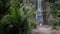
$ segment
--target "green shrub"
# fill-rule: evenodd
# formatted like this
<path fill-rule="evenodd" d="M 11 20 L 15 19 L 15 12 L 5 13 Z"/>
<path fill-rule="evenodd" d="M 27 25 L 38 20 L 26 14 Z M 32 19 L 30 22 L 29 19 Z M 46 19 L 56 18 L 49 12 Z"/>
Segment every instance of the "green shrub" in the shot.
<path fill-rule="evenodd" d="M 33 21 L 30 21 L 29 24 L 31 27 L 32 28 L 36 28 L 37 24 Z"/>
<path fill-rule="evenodd" d="M 27 34 L 28 32 L 29 26 L 27 21 L 28 17 L 29 16 L 25 16 L 19 9 L 18 3 L 15 1 L 11 4 L 14 4 L 10 7 L 12 7 L 11 12 L 10 14 L 4 16 L 2 20 L 1 19 L 0 30 L 1 34 L 3 31 L 3 34 L 9 34 L 7 33 L 12 34 L 12 32 L 9 31 L 13 31 L 13 33 L 13 34 L 16 33 L 14 34 L 19 34 L 20 31 L 20 34 Z M 17 32 L 14 32 L 15 31 L 18 30 Z M 16 30 L 14 30 L 14 29 L 15 29 Z M 1 33 L 1 31 L 2 31 L 2 32 Z"/>

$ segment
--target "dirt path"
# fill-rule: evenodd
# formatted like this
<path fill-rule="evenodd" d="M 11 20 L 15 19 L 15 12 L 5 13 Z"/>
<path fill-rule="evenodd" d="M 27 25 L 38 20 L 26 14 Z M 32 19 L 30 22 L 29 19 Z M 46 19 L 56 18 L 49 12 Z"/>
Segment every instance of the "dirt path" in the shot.
<path fill-rule="evenodd" d="M 60 31 L 51 30 L 51 27 L 47 26 L 38 26 L 37 29 L 33 29 L 33 34 L 60 34 Z"/>
<path fill-rule="evenodd" d="M 38 32 L 39 30 L 39 34 L 50 34 L 51 31 L 49 30 L 52 28 L 45 26 L 40 26 L 38 27 L 37 28 Z"/>

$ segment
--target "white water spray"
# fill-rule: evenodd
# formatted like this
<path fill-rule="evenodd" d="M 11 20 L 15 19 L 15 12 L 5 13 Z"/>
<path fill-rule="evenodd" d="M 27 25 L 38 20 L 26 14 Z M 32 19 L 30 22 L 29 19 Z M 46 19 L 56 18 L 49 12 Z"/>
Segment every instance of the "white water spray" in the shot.
<path fill-rule="evenodd" d="M 43 23 L 43 18 L 42 11 L 43 13 L 42 8 L 42 0 L 38 0 L 37 6 L 37 10 L 36 14 L 37 12 L 36 16 L 36 20 L 39 25 L 42 25 Z"/>

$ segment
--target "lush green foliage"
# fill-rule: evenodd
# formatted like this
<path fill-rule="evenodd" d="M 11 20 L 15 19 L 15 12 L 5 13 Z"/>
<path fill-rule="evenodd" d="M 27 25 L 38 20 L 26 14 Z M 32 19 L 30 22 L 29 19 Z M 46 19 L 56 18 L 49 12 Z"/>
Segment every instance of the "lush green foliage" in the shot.
<path fill-rule="evenodd" d="M 58 5 L 56 0 L 55 2 L 50 4 L 51 8 L 52 20 L 53 28 L 57 29 L 56 28 L 56 26 L 60 26 L 60 9 L 59 5 L 60 5 L 59 3 Z M 60 0 L 58 0 L 58 1 L 59 1 Z"/>
<path fill-rule="evenodd" d="M 27 34 L 28 32 L 29 26 L 27 21 L 28 17 L 29 16 L 24 15 L 23 11 L 20 11 L 19 5 L 18 2 L 14 1 L 11 5 L 11 7 L 10 14 L 4 16 L 2 20 L 1 19 L 0 30 L 1 32 L 2 30 L 1 34 L 3 32 L 5 34 L 8 34 L 9 30 L 10 31 L 10 28 L 14 28 L 15 29 L 16 28 L 21 31 L 20 34 Z M 14 31 L 13 33 L 15 33 Z M 12 29 L 12 31 L 13 31 L 13 30 Z M 12 32 L 10 32 L 10 33 L 11 33 Z M 7 33 L 6 33 L 6 32 L 7 32 Z"/>
<path fill-rule="evenodd" d="M 3 16 L 2 19 L 0 20 L 0 34 L 12 34 L 12 33 L 11 33 L 13 31 L 13 34 L 15 33 L 15 34 L 19 34 L 20 33 L 20 34 L 32 34 L 32 32 L 31 32 L 31 27 L 36 27 L 36 25 L 35 22 L 33 22 L 35 18 L 35 15 L 36 15 L 36 8 L 35 5 L 27 5 L 27 4 L 25 4 L 25 2 L 23 0 L 13 0 L 13 1 L 12 0 L 4 0 L 4 1 L 3 0 L 0 0 L 1 1 L 1 6 L 0 6 L 1 7 L 0 10 L 1 10 L 1 8 L 2 8 L 2 11 L 0 13 L 2 15 L 3 14 Z M 17 30 L 17 32 L 14 32 L 15 31 Z M 22 7 L 20 6 L 22 4 Z M 32 22 L 29 21 L 32 20 Z M 2 4 L 4 5 L 2 6 Z M 5 10 L 7 10 L 5 11 Z M 3 11 L 3 13 L 2 12 Z M 5 13 L 3 14 L 3 13 Z M 32 26 L 30 27 L 30 26 Z M 16 29 L 14 30 L 14 29 Z M 26 1 L 26 0 L 25 1 Z M 2 6 L 2 7 L 1 6 Z M 4 6 L 4 7 L 3 6 Z M 4 10 L 4 11 L 3 11 Z M 5 14 L 5 15 L 4 15 Z M 11 31 L 11 32 L 10 32 Z"/>

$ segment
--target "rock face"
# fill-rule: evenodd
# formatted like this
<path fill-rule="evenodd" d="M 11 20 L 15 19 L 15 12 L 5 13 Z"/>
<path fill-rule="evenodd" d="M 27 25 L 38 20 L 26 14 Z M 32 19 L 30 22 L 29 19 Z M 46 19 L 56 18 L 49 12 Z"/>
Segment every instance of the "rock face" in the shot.
<path fill-rule="evenodd" d="M 45 1 L 44 1 L 43 5 L 44 4 L 43 10 L 44 9 L 43 15 L 44 17 L 44 24 L 51 25 L 51 20 L 50 9 L 49 2 Z"/>
<path fill-rule="evenodd" d="M 46 16 L 47 24 L 50 24 L 50 9 L 49 2 L 46 2 Z"/>

